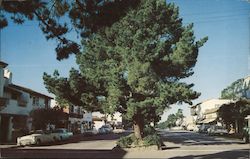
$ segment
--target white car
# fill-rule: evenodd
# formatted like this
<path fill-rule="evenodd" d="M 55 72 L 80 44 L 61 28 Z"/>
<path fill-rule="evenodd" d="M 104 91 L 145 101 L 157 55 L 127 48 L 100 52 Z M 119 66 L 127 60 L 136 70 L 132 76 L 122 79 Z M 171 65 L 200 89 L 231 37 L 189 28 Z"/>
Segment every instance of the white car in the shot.
<path fill-rule="evenodd" d="M 56 129 L 51 133 L 56 136 L 56 138 L 60 140 L 64 140 L 68 139 L 73 136 L 73 133 L 68 131 L 67 129 L 63 128 L 60 128 Z"/>
<path fill-rule="evenodd" d="M 199 132 L 197 131 L 199 131 L 199 127 L 201 126 L 198 125 L 197 125 L 192 124 L 188 125 L 186 129 L 189 131 Z"/>
<path fill-rule="evenodd" d="M 215 125 L 211 126 L 211 127 L 207 129 L 209 135 L 211 135 L 216 134 L 214 135 L 218 134 L 223 135 L 224 134 L 228 134 L 228 130 L 221 126 L 213 126 Z"/>
<path fill-rule="evenodd" d="M 17 138 L 17 144 L 18 146 L 33 145 L 41 145 L 41 144 L 53 142 L 58 140 L 58 137 L 56 135 L 49 132 L 45 132 L 41 130 L 36 130 L 35 132 L 29 135 L 24 136 L 20 137 Z"/>

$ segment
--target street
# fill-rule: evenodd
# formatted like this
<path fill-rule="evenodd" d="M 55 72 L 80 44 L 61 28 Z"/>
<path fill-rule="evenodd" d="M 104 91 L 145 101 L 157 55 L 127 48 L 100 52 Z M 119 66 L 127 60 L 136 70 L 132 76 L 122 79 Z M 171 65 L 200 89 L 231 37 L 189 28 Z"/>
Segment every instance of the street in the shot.
<path fill-rule="evenodd" d="M 100 135 L 88 137 L 77 136 L 70 140 L 66 142 L 57 143 L 52 145 L 48 145 L 28 147 L 24 147 L 1 149 L 1 157 L 6 158 L 160 158 L 183 159 L 189 158 L 206 159 L 248 159 L 250 151 L 250 144 L 243 144 L 242 140 L 211 136 L 185 131 L 161 131 L 160 133 L 163 138 L 163 141 L 166 146 L 166 148 L 162 150 L 156 150 L 148 148 L 140 148 L 125 150 L 119 150 L 115 148 L 117 139 L 122 135 L 120 134 L 112 134 Z"/>

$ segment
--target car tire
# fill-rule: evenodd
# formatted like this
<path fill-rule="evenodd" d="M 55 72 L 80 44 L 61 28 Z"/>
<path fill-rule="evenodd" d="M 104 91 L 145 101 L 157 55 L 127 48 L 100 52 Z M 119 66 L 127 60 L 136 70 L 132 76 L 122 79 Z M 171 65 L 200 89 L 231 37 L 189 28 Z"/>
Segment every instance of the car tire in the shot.
<path fill-rule="evenodd" d="M 41 145 L 41 140 L 39 139 L 36 140 L 36 145 Z"/>

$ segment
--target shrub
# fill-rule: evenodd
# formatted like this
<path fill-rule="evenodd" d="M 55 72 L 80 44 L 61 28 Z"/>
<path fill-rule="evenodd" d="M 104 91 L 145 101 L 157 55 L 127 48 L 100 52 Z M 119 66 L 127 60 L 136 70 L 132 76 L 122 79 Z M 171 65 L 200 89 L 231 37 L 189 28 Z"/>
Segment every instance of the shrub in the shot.
<path fill-rule="evenodd" d="M 148 135 L 145 137 L 143 139 L 144 146 L 148 146 L 153 145 L 161 146 L 161 141 L 160 136 L 155 133 L 154 134 Z"/>
<path fill-rule="evenodd" d="M 159 135 L 156 134 L 158 133 L 153 133 L 155 134 L 151 134 L 146 136 L 141 140 L 139 140 L 133 135 L 135 134 L 128 135 L 130 136 L 122 137 L 117 141 L 117 145 L 123 148 L 140 147 L 145 146 L 145 147 L 153 145 L 157 145 L 158 147 L 161 146 L 161 140 Z"/>
<path fill-rule="evenodd" d="M 117 145 L 123 148 L 127 148 L 131 147 L 132 143 L 136 140 L 136 136 L 135 138 L 134 134 L 131 134 L 131 135 L 123 137 L 122 137 L 117 141 Z"/>
<path fill-rule="evenodd" d="M 153 127 L 149 126 L 147 126 L 146 128 L 145 126 L 143 133 L 144 131 L 144 136 L 146 136 L 151 135 L 156 133 L 155 129 Z"/>

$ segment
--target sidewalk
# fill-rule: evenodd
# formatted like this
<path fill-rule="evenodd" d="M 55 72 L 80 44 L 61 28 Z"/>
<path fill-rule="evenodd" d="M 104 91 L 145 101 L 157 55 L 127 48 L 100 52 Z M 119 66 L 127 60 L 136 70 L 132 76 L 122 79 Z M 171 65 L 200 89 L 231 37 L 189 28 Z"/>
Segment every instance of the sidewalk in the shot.
<path fill-rule="evenodd" d="M 0 149 L 7 148 L 14 148 L 18 147 L 16 143 L 0 143 Z"/>

